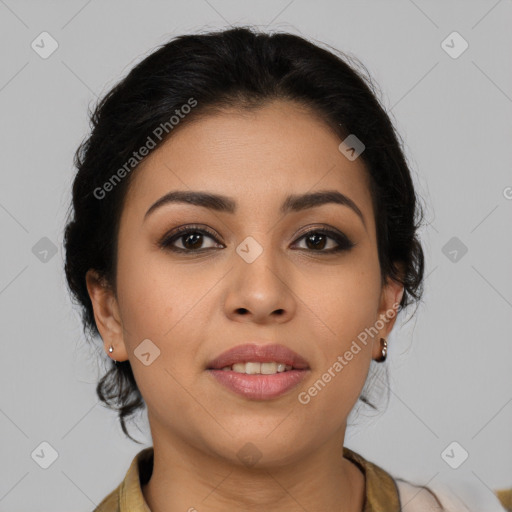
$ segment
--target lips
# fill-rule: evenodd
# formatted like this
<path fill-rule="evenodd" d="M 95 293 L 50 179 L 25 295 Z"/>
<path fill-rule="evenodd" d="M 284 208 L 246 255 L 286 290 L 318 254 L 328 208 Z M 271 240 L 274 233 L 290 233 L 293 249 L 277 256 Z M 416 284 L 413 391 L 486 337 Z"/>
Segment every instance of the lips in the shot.
<path fill-rule="evenodd" d="M 207 364 L 207 369 L 215 369 L 219 370 L 227 366 L 231 366 L 236 363 L 257 362 L 276 362 L 292 366 L 293 369 L 302 370 L 310 369 L 307 361 L 297 353 L 283 345 L 278 344 L 262 345 L 254 342 L 248 343 L 234 347 L 224 352 Z"/>

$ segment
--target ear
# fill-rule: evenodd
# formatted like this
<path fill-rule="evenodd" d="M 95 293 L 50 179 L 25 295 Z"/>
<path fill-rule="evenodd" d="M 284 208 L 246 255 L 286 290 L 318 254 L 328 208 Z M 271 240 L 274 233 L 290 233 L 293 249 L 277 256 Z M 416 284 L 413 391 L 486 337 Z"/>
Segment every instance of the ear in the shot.
<path fill-rule="evenodd" d="M 398 307 L 402 299 L 404 291 L 404 287 L 401 283 L 390 278 L 389 277 L 382 289 L 380 304 L 378 312 L 378 320 L 381 320 L 375 328 L 380 332 L 373 338 L 372 359 L 378 359 L 381 354 L 380 338 L 387 339 L 395 323 L 398 312 Z M 400 271 L 403 276 L 403 266 L 400 262 L 396 264 Z M 378 328 L 383 324 L 382 328 Z"/>
<path fill-rule="evenodd" d="M 127 351 L 124 342 L 122 321 L 119 312 L 118 304 L 113 291 L 106 281 L 100 277 L 95 270 L 91 269 L 86 272 L 86 283 L 88 292 L 93 306 L 95 322 L 104 344 L 104 349 L 108 356 L 117 361 L 124 361 L 128 359 Z M 108 353 L 108 349 L 111 344 L 114 350 L 112 354 Z"/>

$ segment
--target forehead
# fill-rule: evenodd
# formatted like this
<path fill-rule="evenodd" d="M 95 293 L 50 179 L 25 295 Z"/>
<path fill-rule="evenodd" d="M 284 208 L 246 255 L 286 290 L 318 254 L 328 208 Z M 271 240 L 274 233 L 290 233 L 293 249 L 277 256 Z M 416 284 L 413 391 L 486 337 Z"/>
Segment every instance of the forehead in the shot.
<path fill-rule="evenodd" d="M 361 158 L 350 161 L 338 149 L 341 139 L 315 114 L 290 102 L 277 101 L 251 111 L 228 111 L 202 117 L 184 125 L 144 160 L 135 171 L 124 206 L 142 218 L 149 207 L 163 195 L 172 190 L 188 190 L 212 192 L 233 197 L 237 204 L 237 213 L 241 214 L 270 209 L 276 211 L 281 205 L 284 196 L 328 189 L 335 189 L 350 197 L 363 212 L 368 223 L 373 215 L 367 170 Z"/>

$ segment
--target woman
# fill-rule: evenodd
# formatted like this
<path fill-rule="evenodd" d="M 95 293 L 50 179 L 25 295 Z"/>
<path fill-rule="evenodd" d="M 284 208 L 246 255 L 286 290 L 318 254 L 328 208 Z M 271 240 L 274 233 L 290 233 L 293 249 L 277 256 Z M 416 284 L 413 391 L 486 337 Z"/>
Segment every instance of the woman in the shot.
<path fill-rule="evenodd" d="M 101 511 L 254 510 L 363 511 L 440 510 L 443 502 L 433 491 L 401 481 L 343 445 L 348 416 L 358 399 L 373 406 L 364 388 L 368 373 L 383 365 L 387 354 L 387 340 L 399 311 L 421 297 L 425 258 L 417 236 L 420 212 L 411 177 L 392 124 L 365 80 L 338 56 L 292 34 L 259 34 L 243 27 L 215 33 L 178 37 L 144 59 L 101 102 L 92 116 L 93 132 L 76 153 L 77 174 L 73 187 L 73 213 L 65 232 L 66 274 L 71 292 L 82 306 L 84 325 L 90 335 L 100 334 L 112 365 L 96 388 L 101 401 L 117 409 L 126 436 L 125 418 L 146 405 L 153 445 L 137 454 L 123 482 L 96 508 Z"/>

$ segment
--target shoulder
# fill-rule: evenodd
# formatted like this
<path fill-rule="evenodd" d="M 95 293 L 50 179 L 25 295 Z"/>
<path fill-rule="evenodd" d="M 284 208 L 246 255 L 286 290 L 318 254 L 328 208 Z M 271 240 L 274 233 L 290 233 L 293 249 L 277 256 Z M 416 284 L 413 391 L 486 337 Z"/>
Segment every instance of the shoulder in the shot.
<path fill-rule="evenodd" d="M 364 511 L 417 512 L 512 512 L 504 506 L 507 498 L 506 491 L 502 491 L 501 495 L 497 495 L 487 488 L 479 486 L 468 480 L 444 480 L 438 479 L 426 486 L 398 477 L 393 476 L 380 466 L 372 462 L 356 452 L 344 446 L 344 456 L 359 466 L 364 473 L 366 485 L 365 494 L 367 506 Z"/>
<path fill-rule="evenodd" d="M 508 489 L 500 489 L 496 491 L 496 494 L 501 503 L 507 512 L 512 512 L 512 488 Z"/>
<path fill-rule="evenodd" d="M 92 512 L 119 512 L 120 508 L 119 503 L 119 487 L 118 487 L 105 497 L 100 503 Z"/>
<path fill-rule="evenodd" d="M 133 458 L 129 468 L 120 484 L 109 494 L 100 503 L 92 512 L 129 512 L 148 511 L 149 509 L 143 495 L 141 485 L 145 483 L 149 480 L 152 471 L 153 463 L 153 446 L 143 449 L 136 454 Z"/>
<path fill-rule="evenodd" d="M 397 488 L 402 512 L 414 512 L 418 511 L 433 512 L 441 511 L 445 510 L 442 503 L 436 493 L 431 489 L 421 485 L 417 485 L 399 478 L 394 478 Z"/>
<path fill-rule="evenodd" d="M 506 512 L 496 495 L 487 489 L 480 490 L 468 481 L 441 482 L 428 487 L 417 485 L 397 477 L 395 481 L 398 490 L 403 512 L 469 512 Z"/>

